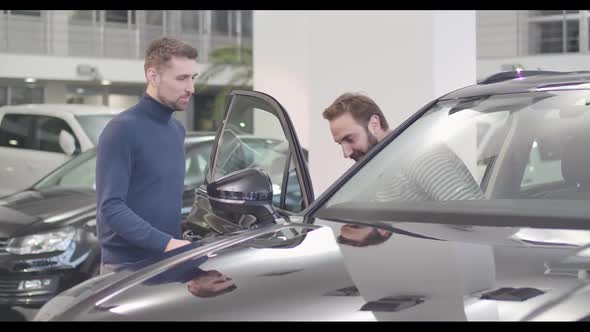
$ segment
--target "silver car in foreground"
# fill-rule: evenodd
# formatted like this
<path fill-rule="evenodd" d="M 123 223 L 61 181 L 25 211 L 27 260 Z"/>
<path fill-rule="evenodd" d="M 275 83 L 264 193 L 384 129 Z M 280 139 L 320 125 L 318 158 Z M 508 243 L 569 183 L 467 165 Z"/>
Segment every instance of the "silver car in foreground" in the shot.
<path fill-rule="evenodd" d="M 87 281 L 57 296 L 39 311 L 36 320 L 180 320 L 231 321 L 238 320 L 343 321 L 409 320 L 494 321 L 585 320 L 590 316 L 590 288 L 587 283 L 590 266 L 590 118 L 590 73 L 531 73 L 532 77 L 495 78 L 442 96 L 425 106 L 376 146 L 318 198 L 314 199 L 307 167 L 287 113 L 273 97 L 257 92 L 235 91 L 212 150 L 206 181 L 197 191 L 196 201 L 187 220 L 202 235 L 190 245 Z M 239 137 L 246 134 L 283 140 L 289 148 L 256 153 Z"/>

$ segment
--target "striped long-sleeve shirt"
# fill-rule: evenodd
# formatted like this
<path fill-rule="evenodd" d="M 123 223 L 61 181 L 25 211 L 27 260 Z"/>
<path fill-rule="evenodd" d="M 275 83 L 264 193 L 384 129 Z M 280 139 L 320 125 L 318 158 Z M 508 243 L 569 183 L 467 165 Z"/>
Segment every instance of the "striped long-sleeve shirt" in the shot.
<path fill-rule="evenodd" d="M 395 201 L 438 200 L 477 200 L 485 198 L 479 186 L 461 159 L 450 149 L 444 144 L 440 144 L 420 156 L 408 164 L 403 166 L 401 171 L 383 185 L 377 192 L 375 200 L 381 202 Z"/>

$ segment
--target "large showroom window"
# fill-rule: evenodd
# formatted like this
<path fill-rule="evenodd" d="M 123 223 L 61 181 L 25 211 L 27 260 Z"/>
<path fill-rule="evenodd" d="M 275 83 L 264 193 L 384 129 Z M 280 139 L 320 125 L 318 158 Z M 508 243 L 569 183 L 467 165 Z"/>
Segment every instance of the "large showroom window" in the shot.
<path fill-rule="evenodd" d="M 0 106 L 5 105 L 8 103 L 7 98 L 7 87 L 0 87 Z"/>
<path fill-rule="evenodd" d="M 131 24 L 135 24 L 135 11 L 131 10 L 106 10 L 105 13 L 105 21 L 107 22 L 116 23 Z"/>
<path fill-rule="evenodd" d="M 476 12 L 477 55 L 479 59 L 551 54 L 563 54 L 590 53 L 590 10 L 496 10 L 492 11 L 481 10 Z"/>
<path fill-rule="evenodd" d="M 12 105 L 22 104 L 37 103 L 44 103 L 44 89 L 41 87 L 21 87 L 13 86 L 12 88 L 11 86 L 10 103 Z"/>
<path fill-rule="evenodd" d="M 589 52 L 588 43 L 590 35 L 589 30 L 589 23 L 590 11 L 582 10 L 534 10 L 529 12 L 529 35 L 530 39 L 529 48 L 529 54 L 570 53 L 585 53 Z"/>
<path fill-rule="evenodd" d="M 203 17 L 204 11 L 181 11 L 181 27 L 183 33 L 197 33 L 201 34 L 203 30 L 202 23 L 203 25 Z"/>
<path fill-rule="evenodd" d="M 32 103 L 44 103 L 44 88 L 42 87 L 11 86 L 0 86 L 0 106 L 7 105 L 27 104 Z"/>

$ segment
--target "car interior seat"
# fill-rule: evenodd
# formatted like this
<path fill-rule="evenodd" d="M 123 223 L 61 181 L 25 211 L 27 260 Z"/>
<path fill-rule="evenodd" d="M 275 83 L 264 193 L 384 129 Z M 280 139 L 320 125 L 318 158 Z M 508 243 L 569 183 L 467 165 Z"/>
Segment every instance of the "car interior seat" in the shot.
<path fill-rule="evenodd" d="M 572 132 L 567 138 L 565 142 L 562 154 L 562 160 L 561 165 L 562 175 L 568 187 L 565 199 L 590 199 L 590 155 L 586 150 L 590 141 L 590 131 L 585 128 L 580 128 Z"/>

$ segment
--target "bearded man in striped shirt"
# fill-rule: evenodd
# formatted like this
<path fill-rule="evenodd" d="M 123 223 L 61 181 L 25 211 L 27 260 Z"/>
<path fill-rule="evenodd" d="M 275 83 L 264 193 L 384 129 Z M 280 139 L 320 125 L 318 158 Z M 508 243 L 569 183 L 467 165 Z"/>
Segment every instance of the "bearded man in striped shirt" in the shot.
<path fill-rule="evenodd" d="M 394 201 L 455 200 L 485 199 L 479 186 L 461 159 L 443 142 L 434 145 L 414 158 L 400 158 L 400 162 L 404 163 L 400 171 L 396 172 L 378 187 L 373 201 L 383 202 Z M 388 123 L 378 105 L 370 98 L 362 94 L 344 93 L 335 100 L 323 113 L 323 117 L 329 121 L 330 128 L 334 141 L 341 146 L 344 158 L 349 158 L 357 161 L 391 132 Z M 344 225 L 341 230 L 341 234 L 338 238 L 338 243 L 360 247 L 380 244 L 387 240 L 393 234 L 389 231 L 368 226 L 354 225 Z"/>

